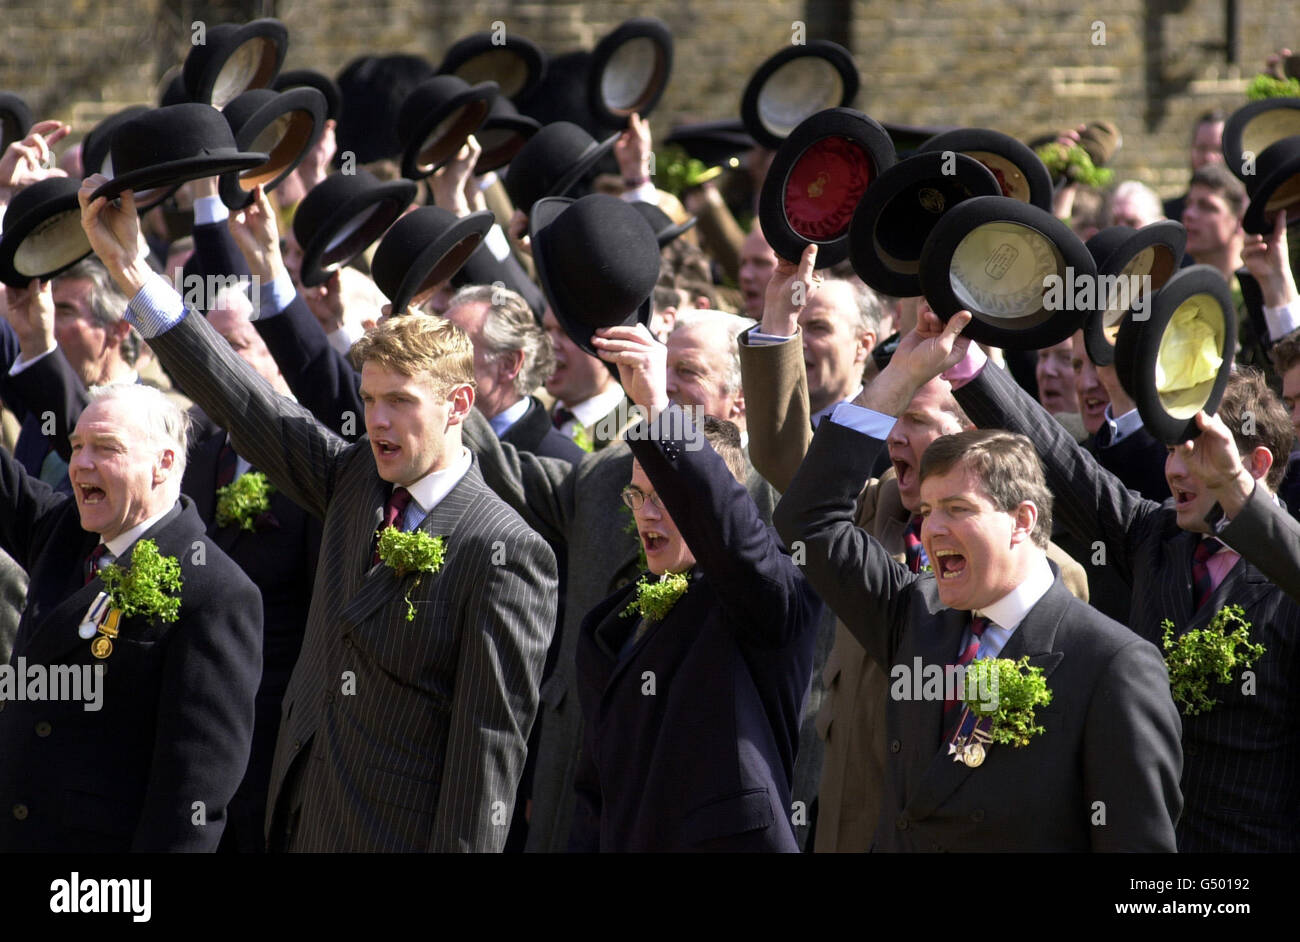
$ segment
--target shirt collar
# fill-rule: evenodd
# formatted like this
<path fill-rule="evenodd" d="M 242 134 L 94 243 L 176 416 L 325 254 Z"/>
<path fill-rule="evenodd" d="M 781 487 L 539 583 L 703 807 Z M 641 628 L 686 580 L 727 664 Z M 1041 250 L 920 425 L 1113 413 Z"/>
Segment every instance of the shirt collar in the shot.
<path fill-rule="evenodd" d="M 429 473 L 407 487 L 414 501 L 426 515 L 456 486 L 469 470 L 472 460 L 469 449 L 462 447 L 460 456 L 443 469 Z"/>
<path fill-rule="evenodd" d="M 116 559 L 121 557 L 131 546 L 135 542 L 155 524 L 165 516 L 172 509 L 170 505 L 167 509 L 122 533 L 113 539 L 105 543 L 108 552 Z"/>
<path fill-rule="evenodd" d="M 573 413 L 577 422 L 584 427 L 590 426 L 609 413 L 624 398 L 624 390 L 615 382 L 605 391 L 576 404 L 561 403 Z"/>
<path fill-rule="evenodd" d="M 523 397 L 514 404 L 488 419 L 489 423 L 493 430 L 499 438 L 527 412 L 531 404 L 527 397 Z"/>
<path fill-rule="evenodd" d="M 1026 578 L 1013 590 L 980 611 L 973 613 L 987 618 L 994 624 L 1009 631 L 1014 631 L 1032 608 L 1036 605 L 1052 586 L 1054 579 L 1050 566 L 1045 555 L 1039 555 Z"/>
<path fill-rule="evenodd" d="M 810 420 L 814 430 L 823 418 L 831 413 L 841 402 L 850 403 L 854 402 L 862 392 L 864 387 L 860 384 L 857 389 L 844 399 L 834 403 L 827 407 L 811 415 Z"/>

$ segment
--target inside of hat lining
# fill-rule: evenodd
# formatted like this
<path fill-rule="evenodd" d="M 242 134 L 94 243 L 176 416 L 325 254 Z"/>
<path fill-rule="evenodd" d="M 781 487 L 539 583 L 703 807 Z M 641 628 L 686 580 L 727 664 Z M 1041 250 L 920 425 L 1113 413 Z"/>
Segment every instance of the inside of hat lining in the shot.
<path fill-rule="evenodd" d="M 478 163 L 485 166 L 508 163 L 522 148 L 527 139 L 524 135 L 507 128 L 496 128 L 488 130 L 481 130 L 475 135 L 483 149 Z"/>
<path fill-rule="evenodd" d="M 919 259 L 924 243 L 943 214 L 973 194 L 954 178 L 943 179 L 923 178 L 907 185 L 884 205 L 875 223 L 873 239 L 877 254 L 890 269 L 905 274 L 919 273 Z"/>
<path fill-rule="evenodd" d="M 41 276 L 70 264 L 90 251 L 89 243 L 80 223 L 80 208 L 74 208 L 53 215 L 36 225 L 16 248 L 13 260 L 13 269 L 28 279 Z"/>
<path fill-rule="evenodd" d="M 242 189 L 249 192 L 256 186 L 273 180 L 302 153 L 310 139 L 313 128 L 312 114 L 306 111 L 296 110 L 279 116 L 262 130 L 258 134 L 249 148 L 252 153 L 269 153 L 268 161 L 241 174 L 239 182 Z"/>
<path fill-rule="evenodd" d="M 1120 273 L 1121 278 L 1136 276 L 1144 280 L 1139 283 L 1139 292 L 1148 287 L 1152 294 L 1160 289 L 1169 279 L 1175 271 L 1175 259 L 1169 247 L 1161 244 L 1154 244 L 1145 247 L 1127 262 Z M 1114 305 L 1108 307 L 1103 316 L 1103 332 L 1109 342 L 1114 345 L 1118 330 L 1129 310 L 1137 306 L 1142 295 L 1129 295 L 1129 306 L 1123 310 Z M 1108 300 L 1122 300 L 1123 294 Z M 1099 281 L 1099 291 L 1106 283 Z"/>
<path fill-rule="evenodd" d="M 758 97 L 757 113 L 764 127 L 776 137 L 785 138 L 806 118 L 820 111 L 839 106 L 843 99 L 844 83 L 839 73 L 830 62 L 817 56 L 801 55 L 785 63 L 768 77 Z"/>
<path fill-rule="evenodd" d="M 1043 304 L 1047 275 L 1065 275 L 1065 264 L 1059 249 L 1046 235 L 1027 225 L 998 219 L 976 227 L 963 238 L 952 254 L 949 276 L 953 292 L 959 302 L 981 320 L 994 322 L 1003 327 L 1023 329 L 1045 322 L 1058 312 L 1045 310 Z M 1065 284 L 1067 295 L 1071 296 L 1072 285 Z"/>
<path fill-rule="evenodd" d="M 441 258 L 422 282 L 408 303 L 408 307 L 417 307 L 430 297 L 443 282 L 447 281 L 464 263 L 478 246 L 483 237 L 475 231 L 463 239 Z"/>
<path fill-rule="evenodd" d="M 1030 202 L 1030 190 L 1027 178 L 1019 167 L 1002 155 L 984 151 L 965 151 L 965 155 L 977 160 L 993 173 L 1002 191 L 1003 195 L 1026 203 Z"/>
<path fill-rule="evenodd" d="M 489 108 L 489 103 L 479 98 L 457 108 L 449 115 L 437 123 L 434 128 L 426 137 L 417 156 L 417 170 L 426 174 L 432 172 L 438 164 L 453 157 L 464 144 L 468 136 L 480 126 Z"/>
<path fill-rule="evenodd" d="M 362 250 L 387 229 L 387 217 L 379 215 L 385 208 L 391 206 L 391 200 L 383 200 L 363 210 L 348 220 L 335 236 L 331 238 L 322 254 L 322 268 L 327 271 L 340 267 Z"/>
<path fill-rule="evenodd" d="M 507 48 L 502 47 L 485 51 L 471 58 L 456 68 L 454 74 L 470 85 L 474 85 L 489 81 L 496 82 L 502 95 L 511 98 L 520 92 L 528 80 L 529 72 L 527 64 L 521 56 Z"/>
<path fill-rule="evenodd" d="M 1169 381 L 1165 379 L 1168 364 L 1175 358 L 1183 358 L 1202 347 L 1171 329 L 1174 317 L 1187 311 L 1194 314 L 1194 323 L 1208 327 L 1212 335 L 1212 347 L 1221 354 L 1225 340 L 1225 324 L 1224 313 L 1218 300 L 1208 293 L 1197 293 L 1180 303 L 1161 337 L 1156 364 L 1156 390 L 1163 409 L 1175 420 L 1190 420 L 1204 407 L 1212 392 L 1222 364 L 1222 355 L 1215 355 L 1210 361 L 1213 371 L 1209 378 L 1185 388 L 1170 388 Z"/>
<path fill-rule="evenodd" d="M 841 136 L 829 135 L 810 143 L 791 165 L 785 179 L 782 206 L 788 224 L 799 237 L 811 242 L 826 243 L 842 237 L 849 230 L 855 210 L 874 174 L 871 159 L 859 143 Z"/>
<path fill-rule="evenodd" d="M 1287 137 L 1300 134 L 1300 109 L 1292 106 L 1286 106 L 1263 111 L 1246 123 L 1242 130 L 1241 138 L 1243 154 L 1249 152 L 1257 156 L 1270 145 Z M 1244 169 L 1240 168 L 1228 168 L 1239 173 Z"/>
<path fill-rule="evenodd" d="M 630 115 L 646 106 L 662 83 L 666 69 L 666 55 L 661 46 L 649 37 L 635 37 L 619 46 L 610 57 L 602 73 L 600 91 L 602 100 L 610 111 L 619 115 Z"/>
<path fill-rule="evenodd" d="M 277 57 L 276 45 L 268 38 L 255 37 L 240 44 L 222 65 L 214 84 L 211 98 L 214 108 L 223 109 L 231 101 L 248 89 L 265 87 L 272 79 Z"/>
<path fill-rule="evenodd" d="M 1281 209 L 1288 209 L 1300 201 L 1300 172 L 1296 172 L 1276 188 L 1266 201 L 1265 208 L 1267 212 L 1273 213 Z"/>

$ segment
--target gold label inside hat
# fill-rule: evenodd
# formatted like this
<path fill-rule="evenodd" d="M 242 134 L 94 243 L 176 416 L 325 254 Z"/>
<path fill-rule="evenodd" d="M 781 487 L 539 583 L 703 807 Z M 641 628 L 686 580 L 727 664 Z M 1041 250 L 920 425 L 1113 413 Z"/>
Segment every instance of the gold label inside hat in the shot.
<path fill-rule="evenodd" d="M 921 207 L 928 212 L 935 214 L 941 214 L 946 206 L 946 200 L 942 192 L 932 187 L 922 187 L 917 193 L 917 200 Z"/>
<path fill-rule="evenodd" d="M 954 293 L 961 304 L 975 314 L 1002 319 L 1013 319 L 1035 315 L 1041 312 L 1046 278 L 1063 270 L 1063 259 L 1054 244 L 1037 230 L 1017 223 L 998 221 L 979 226 L 966 235 L 954 251 L 950 265 L 950 282 Z"/>
<path fill-rule="evenodd" d="M 807 195 L 812 198 L 818 198 L 822 196 L 826 185 L 829 181 L 828 173 L 822 172 L 818 176 L 807 188 Z"/>

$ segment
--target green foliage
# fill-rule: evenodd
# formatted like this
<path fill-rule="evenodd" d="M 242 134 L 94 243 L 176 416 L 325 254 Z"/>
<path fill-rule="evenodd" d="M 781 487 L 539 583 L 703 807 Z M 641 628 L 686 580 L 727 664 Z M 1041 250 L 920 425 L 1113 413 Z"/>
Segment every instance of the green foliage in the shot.
<path fill-rule="evenodd" d="M 420 530 L 405 532 L 396 527 L 388 527 L 378 532 L 378 551 L 381 561 L 394 570 L 399 580 L 410 572 L 435 573 L 442 567 L 445 556 L 445 539 L 441 536 L 432 536 Z M 407 620 L 414 621 L 415 609 L 410 597 L 412 593 L 420 583 L 422 576 L 418 576 L 408 589 L 404 597 L 408 607 Z"/>
<path fill-rule="evenodd" d="M 622 618 L 638 614 L 642 615 L 648 623 L 662 620 L 681 596 L 686 592 L 688 585 L 688 578 L 682 573 L 664 573 L 657 581 L 651 582 L 644 576 L 636 583 L 637 597 L 621 614 Z"/>
<path fill-rule="evenodd" d="M 1041 668 L 1028 666 L 1028 657 L 1024 656 L 1017 661 L 1005 658 L 976 660 L 967 666 L 965 678 L 965 702 L 977 716 L 994 718 L 989 732 L 994 742 L 1018 747 L 1028 744 L 1032 736 L 1042 734 L 1045 730 L 1035 722 L 1034 709 L 1051 703 L 1052 697 Z M 988 710 L 992 700 L 996 706 Z"/>
<path fill-rule="evenodd" d="M 576 424 L 573 434 L 573 441 L 580 449 L 589 454 L 594 451 L 594 442 L 590 434 L 585 427 Z"/>
<path fill-rule="evenodd" d="M 275 490 L 262 472 L 251 471 L 217 490 L 216 521 L 219 527 L 237 523 L 243 530 L 254 531 L 256 518 L 270 509 L 269 497 Z"/>
<path fill-rule="evenodd" d="M 1173 636 L 1174 624 L 1166 618 L 1162 623 L 1163 633 L 1162 642 L 1174 700 L 1185 715 L 1194 716 L 1210 710 L 1218 702 L 1207 694 L 1211 679 L 1226 684 L 1232 681 L 1233 669 L 1238 666 L 1249 668 L 1265 651 L 1265 647 L 1249 642 L 1250 622 L 1244 619 L 1244 611 L 1240 606 L 1231 605 L 1220 609 L 1206 627 L 1190 631 L 1175 640 Z"/>
<path fill-rule="evenodd" d="M 179 616 L 182 582 L 180 565 L 175 557 L 159 555 L 155 540 L 144 539 L 137 542 L 133 551 L 129 570 L 112 563 L 100 570 L 100 576 L 110 596 L 110 607 L 120 610 L 124 618 L 140 615 L 159 617 L 163 622 L 175 622 Z"/>
<path fill-rule="evenodd" d="M 1300 79 L 1294 78 L 1279 79 L 1267 74 L 1258 74 L 1252 79 L 1247 88 L 1247 97 L 1249 101 L 1255 101 L 1280 97 L 1300 97 Z"/>
<path fill-rule="evenodd" d="M 1096 167 L 1087 151 L 1081 146 L 1077 144 L 1068 147 L 1058 142 L 1052 142 L 1039 147 L 1036 153 L 1054 177 L 1063 177 L 1072 182 L 1098 187 L 1104 187 L 1110 184 L 1114 174 L 1112 170 Z"/>
<path fill-rule="evenodd" d="M 685 191 L 717 176 L 722 172 L 722 167 L 709 167 L 698 159 L 689 157 L 683 149 L 675 145 L 666 145 L 656 155 L 656 167 L 655 184 L 658 189 L 671 193 L 680 198 Z"/>

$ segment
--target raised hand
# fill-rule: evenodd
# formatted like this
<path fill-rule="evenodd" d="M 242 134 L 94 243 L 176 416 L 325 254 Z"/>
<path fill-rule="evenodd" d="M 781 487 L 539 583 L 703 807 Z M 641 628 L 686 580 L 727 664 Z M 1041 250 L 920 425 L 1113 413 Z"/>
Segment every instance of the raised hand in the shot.
<path fill-rule="evenodd" d="M 809 244 L 805 249 L 798 264 L 780 258 L 766 288 L 761 332 L 780 336 L 793 336 L 797 331 L 799 315 L 822 282 L 822 277 L 814 274 L 817 250 L 816 244 Z"/>
<path fill-rule="evenodd" d="M 19 189 L 36 182 L 53 177 L 67 177 L 65 171 L 56 167 L 52 146 L 67 135 L 71 130 L 70 126 L 54 120 L 47 120 L 34 124 L 25 138 L 8 145 L 0 159 L 0 204 L 6 204 Z"/>
<path fill-rule="evenodd" d="M 4 315 L 19 340 L 21 354 L 25 360 L 30 360 L 55 347 L 55 340 L 53 328 L 55 311 L 51 282 L 32 279 L 26 287 L 19 288 L 5 286 L 7 309 Z"/>
<path fill-rule="evenodd" d="M 94 174 L 84 180 L 78 193 L 82 225 L 93 250 L 101 260 L 120 289 L 129 297 L 133 297 L 153 275 L 152 271 L 147 264 L 133 192 L 129 190 L 123 191 L 116 202 L 104 197 L 92 200 L 92 194 L 109 180 L 103 174 Z"/>
<path fill-rule="evenodd" d="M 916 328 L 902 337 L 890 365 L 897 362 L 916 383 L 918 387 L 960 363 L 966 356 L 971 340 L 960 334 L 973 317 L 968 311 L 959 311 L 945 324 L 939 316 L 927 307 L 918 312 Z"/>
<path fill-rule="evenodd" d="M 648 181 L 652 148 L 651 134 L 648 122 L 637 113 L 633 113 L 630 117 L 627 129 L 621 133 L 614 145 L 614 153 L 626 186 L 634 186 Z"/>
<path fill-rule="evenodd" d="M 1175 449 L 1190 474 L 1215 496 L 1226 514 L 1233 517 L 1239 511 L 1251 494 L 1255 485 L 1255 479 L 1244 465 L 1231 432 L 1218 415 L 1208 416 L 1202 411 L 1197 414 L 1196 421 L 1203 433 L 1197 438 L 1179 445 Z"/>
<path fill-rule="evenodd" d="M 1263 294 L 1264 304 L 1270 307 L 1282 307 L 1297 299 L 1297 290 L 1289 262 L 1287 234 L 1287 212 L 1280 209 L 1276 214 L 1272 233 L 1268 235 L 1246 235 L 1242 251 L 1242 261 L 1259 283 Z"/>
<path fill-rule="evenodd" d="M 254 188 L 254 202 L 244 209 L 230 216 L 228 224 L 232 236 L 247 261 L 251 274 L 267 285 L 281 274 L 287 274 L 280 251 L 278 230 L 275 212 L 262 186 Z"/>
<path fill-rule="evenodd" d="M 652 418 L 668 406 L 669 401 L 666 391 L 666 346 L 657 341 L 642 323 L 632 327 L 622 326 L 600 329 L 593 335 L 592 343 L 601 358 L 618 366 L 622 386 L 634 403 L 648 410 Z"/>
<path fill-rule="evenodd" d="M 475 166 L 482 153 L 482 148 L 474 136 L 470 135 L 452 160 L 433 173 L 431 181 L 435 204 L 461 218 L 470 214 L 471 208 L 465 194 L 465 185 L 472 177 Z"/>

